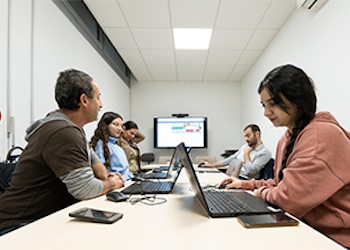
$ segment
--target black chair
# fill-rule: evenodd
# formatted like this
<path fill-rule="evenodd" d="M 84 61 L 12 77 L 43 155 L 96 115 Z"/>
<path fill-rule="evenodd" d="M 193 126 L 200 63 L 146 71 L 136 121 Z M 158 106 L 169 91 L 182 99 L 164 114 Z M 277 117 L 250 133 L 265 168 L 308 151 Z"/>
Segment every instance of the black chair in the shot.
<path fill-rule="evenodd" d="M 261 171 L 261 175 L 260 175 L 259 179 L 263 179 L 265 180 L 274 178 L 274 169 L 273 171 L 274 164 L 274 160 L 275 159 L 271 158 Z"/>
<path fill-rule="evenodd" d="M 12 174 L 15 169 L 17 161 L 18 161 L 21 154 L 24 148 L 16 146 L 18 147 L 13 147 L 8 151 L 5 162 L 0 163 L 0 194 L 3 193 L 8 186 L 12 178 Z M 20 151 L 20 153 L 17 152 L 18 151 Z"/>
<path fill-rule="evenodd" d="M 14 163 L 18 161 L 20 156 L 23 151 L 23 148 L 18 146 L 14 147 L 12 147 L 8 152 L 6 158 L 6 162 L 9 163 Z M 20 151 L 20 153 L 15 154 L 16 151 Z"/>
<path fill-rule="evenodd" d="M 9 186 L 9 182 L 11 181 L 12 176 L 12 172 L 14 171 L 16 164 L 17 163 L 0 163 L 0 194 L 4 192 L 7 187 Z"/>
<path fill-rule="evenodd" d="M 154 153 L 143 153 L 140 158 L 142 160 L 140 161 L 147 162 L 148 165 L 155 160 L 155 158 Z"/>

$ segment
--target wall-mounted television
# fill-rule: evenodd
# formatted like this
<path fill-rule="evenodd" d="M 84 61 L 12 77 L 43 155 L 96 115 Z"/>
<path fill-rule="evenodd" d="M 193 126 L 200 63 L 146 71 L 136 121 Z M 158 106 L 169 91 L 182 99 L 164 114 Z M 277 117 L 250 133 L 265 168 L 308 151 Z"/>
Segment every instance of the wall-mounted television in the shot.
<path fill-rule="evenodd" d="M 208 132 L 207 117 L 201 116 L 191 116 L 179 117 L 173 116 L 171 117 L 154 117 L 154 148 L 175 148 L 179 143 L 184 142 L 187 148 L 207 148 L 208 144 L 207 136 Z"/>

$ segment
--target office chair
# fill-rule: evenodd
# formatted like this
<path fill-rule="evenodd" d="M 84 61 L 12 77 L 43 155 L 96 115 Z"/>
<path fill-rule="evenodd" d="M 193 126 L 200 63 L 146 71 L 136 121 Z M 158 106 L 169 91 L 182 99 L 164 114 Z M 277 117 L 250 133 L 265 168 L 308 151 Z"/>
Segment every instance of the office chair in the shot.
<path fill-rule="evenodd" d="M 15 169 L 16 165 L 16 163 L 7 163 L 3 162 L 5 163 L 0 163 L 0 194 L 2 194 L 9 185 L 9 181 L 10 182 L 12 178 L 12 174 Z"/>
<path fill-rule="evenodd" d="M 12 147 L 8 152 L 6 158 L 6 162 L 9 163 L 14 163 L 18 161 L 20 156 L 24 149 L 22 147 L 16 146 L 17 147 Z M 17 151 L 21 151 L 19 153 L 15 154 L 16 153 L 13 153 Z"/>
<path fill-rule="evenodd" d="M 195 164 L 199 164 L 200 162 L 205 161 L 209 163 L 215 163 L 217 161 L 215 156 L 197 156 L 195 159 Z"/>
<path fill-rule="evenodd" d="M 275 159 L 271 158 L 264 167 L 261 171 L 261 173 L 259 179 L 265 179 L 263 180 L 272 179 L 274 178 L 274 160 Z"/>
<path fill-rule="evenodd" d="M 169 156 L 160 156 L 158 159 L 158 164 L 170 164 L 171 158 L 173 157 Z"/>
<path fill-rule="evenodd" d="M 240 173 L 241 168 L 242 168 L 243 163 L 244 162 L 239 159 L 233 159 L 230 163 L 228 169 L 227 168 L 226 173 L 229 177 L 230 176 L 238 178 Z"/>
<path fill-rule="evenodd" d="M 143 162 L 147 162 L 148 166 L 151 162 L 153 162 L 155 158 L 154 153 L 143 153 L 140 158 L 141 161 Z"/>

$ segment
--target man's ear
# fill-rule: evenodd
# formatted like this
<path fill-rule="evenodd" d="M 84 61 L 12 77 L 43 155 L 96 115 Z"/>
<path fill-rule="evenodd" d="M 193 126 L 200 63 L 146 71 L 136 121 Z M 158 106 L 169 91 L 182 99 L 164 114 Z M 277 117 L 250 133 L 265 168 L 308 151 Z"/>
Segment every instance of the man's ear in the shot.
<path fill-rule="evenodd" d="M 88 101 L 87 100 L 87 96 L 84 94 L 83 93 L 80 97 L 80 103 L 82 106 L 86 106 Z"/>
<path fill-rule="evenodd" d="M 258 131 L 256 131 L 256 135 L 260 138 L 260 132 Z"/>

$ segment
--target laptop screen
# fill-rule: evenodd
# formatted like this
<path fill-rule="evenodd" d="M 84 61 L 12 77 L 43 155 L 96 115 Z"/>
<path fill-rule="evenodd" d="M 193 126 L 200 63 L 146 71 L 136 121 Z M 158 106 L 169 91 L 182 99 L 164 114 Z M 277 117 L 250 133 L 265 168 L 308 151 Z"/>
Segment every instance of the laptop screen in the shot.
<path fill-rule="evenodd" d="M 272 213 L 267 202 L 261 199 L 242 190 L 236 191 L 225 191 L 207 190 L 203 191 L 201 187 L 194 169 L 191 161 L 183 144 L 179 149 L 182 164 L 185 169 L 196 197 L 199 201 L 202 207 L 207 211 L 208 215 L 215 218 L 218 217 L 233 217 L 244 214 L 261 214 Z"/>
<path fill-rule="evenodd" d="M 178 147 L 178 151 L 181 158 L 181 160 L 183 167 L 184 167 L 186 172 L 192 188 L 197 198 L 200 202 L 203 207 L 206 211 L 210 211 L 205 200 L 203 192 L 194 170 L 193 166 L 186 149 L 185 145 L 182 142 Z"/>

